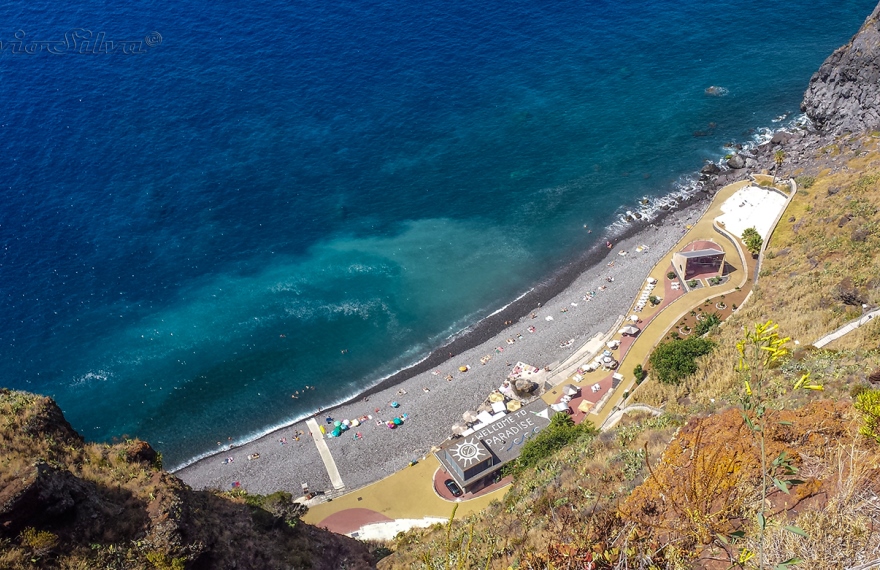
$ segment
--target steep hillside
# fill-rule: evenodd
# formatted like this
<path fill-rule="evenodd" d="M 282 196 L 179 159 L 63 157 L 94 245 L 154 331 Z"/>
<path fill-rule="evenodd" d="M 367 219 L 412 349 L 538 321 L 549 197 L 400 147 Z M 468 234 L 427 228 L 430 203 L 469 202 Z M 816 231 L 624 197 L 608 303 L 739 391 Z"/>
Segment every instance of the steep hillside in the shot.
<path fill-rule="evenodd" d="M 300 523 L 301 507 L 282 492 L 266 497 L 229 493 L 195 492 L 161 468 L 161 458 L 146 442 L 131 440 L 115 445 L 86 443 L 68 424 L 56 404 L 49 398 L 0 389 L 0 568 L 12 570 L 30 568 L 98 569 L 271 569 L 308 568 L 332 570 L 373 568 L 372 558 L 365 544 Z"/>

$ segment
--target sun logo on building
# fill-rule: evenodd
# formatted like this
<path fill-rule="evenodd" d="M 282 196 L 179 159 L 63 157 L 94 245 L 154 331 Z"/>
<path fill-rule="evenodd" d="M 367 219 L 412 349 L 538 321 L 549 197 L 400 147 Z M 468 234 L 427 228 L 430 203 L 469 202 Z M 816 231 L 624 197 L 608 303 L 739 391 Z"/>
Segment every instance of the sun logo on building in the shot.
<path fill-rule="evenodd" d="M 466 440 L 455 447 L 452 451 L 453 456 L 459 463 L 465 467 L 467 467 L 472 463 L 476 463 L 480 461 L 480 457 L 487 454 L 478 446 L 478 442 L 475 440 Z"/>

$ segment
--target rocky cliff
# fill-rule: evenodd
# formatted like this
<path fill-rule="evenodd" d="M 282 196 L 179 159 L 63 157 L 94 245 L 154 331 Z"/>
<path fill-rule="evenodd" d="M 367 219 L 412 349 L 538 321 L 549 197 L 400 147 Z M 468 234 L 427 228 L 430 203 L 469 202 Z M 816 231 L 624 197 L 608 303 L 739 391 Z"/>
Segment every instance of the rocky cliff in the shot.
<path fill-rule="evenodd" d="M 113 445 L 86 443 L 69 425 L 52 399 L 0 388 L 0 568 L 141 569 L 179 570 L 190 569 L 373 569 L 372 555 L 363 543 L 301 523 L 303 508 L 282 491 L 266 497 L 239 492 L 195 492 L 174 476 L 161 469 L 161 457 L 145 441 L 129 440 Z"/>
<path fill-rule="evenodd" d="M 856 134 L 880 129 L 880 5 L 878 5 L 849 43 L 839 48 L 830 55 L 816 73 L 812 76 L 801 107 L 821 133 L 836 135 L 851 133 Z"/>

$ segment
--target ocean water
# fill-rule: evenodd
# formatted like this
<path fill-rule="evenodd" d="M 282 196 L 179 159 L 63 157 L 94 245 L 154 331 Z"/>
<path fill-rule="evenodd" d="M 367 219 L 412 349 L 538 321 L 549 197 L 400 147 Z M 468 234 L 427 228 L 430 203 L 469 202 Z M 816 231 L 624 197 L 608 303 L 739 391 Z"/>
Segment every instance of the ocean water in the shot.
<path fill-rule="evenodd" d="M 660 203 L 683 188 L 703 160 L 721 158 L 725 143 L 751 141 L 757 129 L 775 128 L 794 118 L 810 75 L 834 49 L 851 38 L 874 5 L 873 0 L 776 3 L 750 1 L 690 2 L 657 1 L 572 3 L 351 0 L 333 2 L 273 1 L 133 5 L 86 0 L 70 7 L 38 0 L 0 5 L 0 190 L 0 384 L 54 396 L 73 425 L 91 440 L 137 435 L 154 443 L 173 467 L 216 448 L 217 439 L 241 441 L 340 401 L 421 358 L 447 338 L 517 297 L 615 228 L 623 211 Z M 706 95 L 709 86 L 724 87 L 724 96 Z"/>

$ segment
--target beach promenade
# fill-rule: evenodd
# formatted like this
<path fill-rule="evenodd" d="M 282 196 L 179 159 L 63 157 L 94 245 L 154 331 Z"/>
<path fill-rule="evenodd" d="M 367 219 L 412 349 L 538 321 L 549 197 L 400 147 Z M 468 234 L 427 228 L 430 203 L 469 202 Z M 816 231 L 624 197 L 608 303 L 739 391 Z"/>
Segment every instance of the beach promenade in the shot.
<path fill-rule="evenodd" d="M 498 388 L 519 360 L 542 369 L 551 365 L 550 378 L 570 361 L 583 345 L 611 331 L 639 293 L 650 270 L 709 205 L 707 199 L 672 213 L 627 238 L 609 237 L 614 247 L 608 248 L 602 243 L 595 249 L 604 257 L 588 256 L 573 283 L 549 300 L 522 308 L 506 328 L 429 369 L 367 395 L 358 396 L 341 405 L 311 416 L 320 427 L 330 415 L 333 421 L 359 419 L 359 428 L 324 440 L 347 492 L 352 492 L 409 467 L 412 460 L 423 461 L 432 448 L 452 436 L 451 426 L 462 419 L 463 411 L 476 409 L 494 389 Z M 220 489 L 241 488 L 250 492 L 266 494 L 282 489 L 299 496 L 303 484 L 321 497 L 337 497 L 339 493 L 311 436 L 317 433 L 303 419 L 250 442 L 230 441 L 222 434 L 217 433 L 217 452 L 175 472 L 182 480 L 196 489 L 211 488 Z M 389 430 L 387 421 L 406 414 L 404 424 Z M 259 459 L 248 461 L 246 457 L 256 455 Z"/>
<path fill-rule="evenodd" d="M 652 350 L 675 326 L 682 318 L 709 298 L 732 294 L 738 299 L 746 298 L 753 284 L 756 261 L 743 248 L 738 237 L 729 233 L 716 220 L 723 214 L 722 206 L 741 189 L 750 185 L 750 181 L 742 181 L 725 187 L 717 193 L 705 213 L 691 224 L 686 224 L 683 234 L 640 279 L 645 283 L 649 277 L 664 288 L 653 292 L 662 300 L 655 308 L 648 304 L 638 313 L 635 300 L 627 312 L 638 317 L 641 331 L 636 337 L 619 335 L 617 327 L 630 319 L 619 315 L 606 333 L 597 333 L 556 366 L 544 380 L 555 385 L 542 396 L 549 405 L 561 399 L 563 384 L 575 384 L 582 392 L 569 403 L 576 422 L 589 421 L 608 430 L 621 419 L 624 399 L 638 387 L 631 370 L 638 364 L 645 365 Z M 304 520 L 337 532 L 352 533 L 363 525 L 398 519 L 417 520 L 424 517 L 448 517 L 453 504 L 438 493 L 435 474 L 440 463 L 430 454 L 417 465 L 394 474 L 384 480 L 328 503 L 313 506 Z M 694 241 L 712 241 L 724 248 L 728 280 L 716 286 L 706 286 L 687 291 L 682 288 L 675 289 L 667 274 L 670 270 L 673 254 Z M 620 364 L 615 371 L 581 373 L 577 370 L 606 348 L 608 340 L 619 340 L 618 356 Z M 504 487 L 481 496 L 458 499 L 460 515 L 480 510 L 491 500 L 504 494 Z M 660 411 L 636 405 L 629 410 L 656 414 Z"/>

